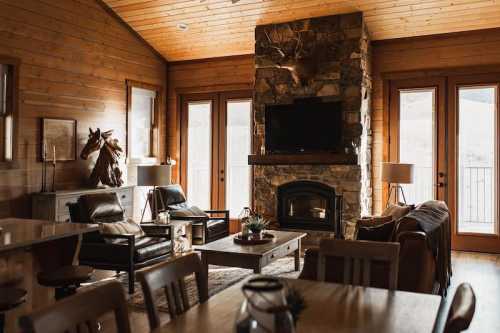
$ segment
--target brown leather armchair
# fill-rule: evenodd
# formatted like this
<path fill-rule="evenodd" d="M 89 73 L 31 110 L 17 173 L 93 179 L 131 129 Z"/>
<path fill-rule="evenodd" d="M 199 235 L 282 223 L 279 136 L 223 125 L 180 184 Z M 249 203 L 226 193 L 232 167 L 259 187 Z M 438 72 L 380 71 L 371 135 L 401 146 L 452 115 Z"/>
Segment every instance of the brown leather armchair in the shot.
<path fill-rule="evenodd" d="M 124 220 L 124 212 L 116 193 L 100 193 L 80 196 L 77 203 L 69 204 L 72 223 L 102 223 L 102 230 L 98 232 L 84 235 L 79 255 L 79 263 L 99 269 L 128 272 L 129 288 L 129 293 L 133 293 L 135 278 L 134 274 L 136 270 L 167 259 L 172 251 L 172 243 L 169 235 L 165 234 L 161 235 L 155 234 L 151 231 L 132 222 L 128 223 Z M 112 234 L 103 230 L 113 230 Z"/>
<path fill-rule="evenodd" d="M 398 290 L 425 293 L 445 293 L 448 286 L 451 269 L 449 265 L 449 258 L 441 258 L 448 256 L 450 252 L 447 236 L 449 237 L 449 215 L 447 207 L 443 202 L 435 201 L 430 201 L 421 205 L 416 213 L 410 213 L 398 220 L 393 240 L 400 243 Z M 422 231 L 418 220 L 427 218 L 433 219 L 433 222 L 443 226 L 443 238 L 438 241 L 441 248 L 439 257 L 433 250 L 428 234 Z M 313 280 L 317 280 L 317 268 L 318 248 L 310 248 L 305 251 L 304 266 L 299 278 Z M 326 280 L 330 282 L 342 283 L 342 262 L 327 262 L 327 266 L 332 268 L 327 270 Z M 380 265 L 374 264 L 373 273 L 372 287 L 387 288 L 376 276 L 382 276 L 384 268 Z"/>
<path fill-rule="evenodd" d="M 211 242 L 229 235 L 229 210 L 207 210 L 203 211 L 194 206 L 188 206 L 186 197 L 182 188 L 179 184 L 173 184 L 163 187 L 157 188 L 161 196 L 160 206 L 163 204 L 159 211 L 169 211 L 172 218 L 179 219 L 193 220 L 192 229 L 194 244 L 203 244 Z"/>

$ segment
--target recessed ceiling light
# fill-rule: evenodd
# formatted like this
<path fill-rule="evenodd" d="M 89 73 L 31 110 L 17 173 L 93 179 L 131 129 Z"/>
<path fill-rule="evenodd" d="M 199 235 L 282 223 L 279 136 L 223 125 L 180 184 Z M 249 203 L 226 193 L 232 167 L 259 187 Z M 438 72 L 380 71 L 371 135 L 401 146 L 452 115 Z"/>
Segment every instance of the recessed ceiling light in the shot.
<path fill-rule="evenodd" d="M 181 31 L 187 31 L 189 28 L 188 24 L 184 23 L 178 23 L 177 25 L 177 29 Z"/>

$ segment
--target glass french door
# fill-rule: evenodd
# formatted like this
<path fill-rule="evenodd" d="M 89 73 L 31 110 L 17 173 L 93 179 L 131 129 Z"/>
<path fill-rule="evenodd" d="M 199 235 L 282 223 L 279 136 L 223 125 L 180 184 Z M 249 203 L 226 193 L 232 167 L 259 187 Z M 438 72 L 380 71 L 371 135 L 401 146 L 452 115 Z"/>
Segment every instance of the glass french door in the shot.
<path fill-rule="evenodd" d="M 191 101 L 187 103 L 187 145 L 190 149 L 187 150 L 187 160 L 190 162 L 186 164 L 187 170 L 187 198 L 191 203 L 208 210 L 212 206 L 211 199 L 212 184 L 211 180 L 212 164 L 212 132 L 213 104 L 211 100 Z"/>
<path fill-rule="evenodd" d="M 445 120 L 445 80 L 437 78 L 414 80 L 399 80 L 390 82 L 389 133 L 389 161 L 394 162 L 413 164 L 414 174 L 413 184 L 401 184 L 408 204 L 419 204 L 425 201 L 434 199 L 445 200 L 446 196 L 446 158 L 444 146 L 445 136 L 444 124 Z M 404 199 L 400 196 L 396 199 L 400 202 Z"/>
<path fill-rule="evenodd" d="M 251 206 L 252 181 L 252 170 L 248 163 L 248 157 L 251 153 L 252 145 L 252 105 L 251 92 L 234 92 L 207 94 L 182 95 L 181 134 L 181 184 L 186 191 L 187 198 L 190 203 L 204 209 L 229 209 L 231 218 L 236 218 L 244 207 Z"/>
<path fill-rule="evenodd" d="M 492 75 L 452 76 L 449 81 L 450 110 L 449 114 L 450 132 L 450 173 L 453 177 L 450 200 L 450 205 L 455 214 L 452 226 L 452 240 L 454 249 L 500 253 L 499 223 L 498 168 L 499 145 L 498 141 L 499 119 L 498 110 L 499 106 L 498 91 L 500 83 L 497 76 Z"/>

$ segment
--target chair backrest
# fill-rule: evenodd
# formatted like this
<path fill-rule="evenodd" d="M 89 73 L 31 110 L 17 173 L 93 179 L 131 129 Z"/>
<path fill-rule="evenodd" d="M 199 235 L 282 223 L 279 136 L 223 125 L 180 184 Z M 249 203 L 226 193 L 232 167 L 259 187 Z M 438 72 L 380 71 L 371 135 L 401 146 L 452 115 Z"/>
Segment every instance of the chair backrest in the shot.
<path fill-rule="evenodd" d="M 128 310 L 123 289 L 119 282 L 114 281 L 92 289 L 77 294 L 57 302 L 50 307 L 44 308 L 27 315 L 20 318 L 19 323 L 22 332 L 27 333 L 60 332 L 81 332 L 98 333 L 98 319 L 110 312 L 114 313 L 116 326 L 118 333 L 131 333 Z"/>
<path fill-rule="evenodd" d="M 161 195 L 164 206 L 163 209 L 168 209 L 172 206 L 182 205 L 186 204 L 187 199 L 182 187 L 180 184 L 173 184 L 161 187 L 157 187 L 158 191 Z"/>
<path fill-rule="evenodd" d="M 147 311 L 151 329 L 156 329 L 160 324 L 159 313 L 154 298 L 156 291 L 163 289 L 166 295 L 169 313 L 173 319 L 190 308 L 184 277 L 195 274 L 198 293 L 200 303 L 205 302 L 208 298 L 207 277 L 205 271 L 202 267 L 200 259 L 196 253 L 190 253 L 190 254 L 173 259 L 175 260 L 160 263 L 136 273 L 141 284 L 144 295 Z"/>
<path fill-rule="evenodd" d="M 109 193 L 99 193 L 82 195 L 78 199 L 77 203 L 69 203 L 68 205 L 72 222 L 89 223 L 103 223 L 120 222 L 124 220 L 124 211 L 116 193 L 114 191 Z"/>
<path fill-rule="evenodd" d="M 476 299 L 474 292 L 470 284 L 466 283 L 462 283 L 457 289 L 452 302 L 448 315 L 444 332 L 447 333 L 457 333 L 466 330 L 469 326 L 474 315 Z"/>
<path fill-rule="evenodd" d="M 343 268 L 343 283 L 356 285 L 369 286 L 371 279 L 371 265 L 374 261 L 387 263 L 388 267 L 388 288 L 394 291 L 397 287 L 399 256 L 399 243 L 364 241 L 354 241 L 334 239 L 324 239 L 320 241 L 318 268 L 318 279 L 325 282 L 326 262 L 327 257 L 333 257 L 342 258 L 344 263 Z"/>

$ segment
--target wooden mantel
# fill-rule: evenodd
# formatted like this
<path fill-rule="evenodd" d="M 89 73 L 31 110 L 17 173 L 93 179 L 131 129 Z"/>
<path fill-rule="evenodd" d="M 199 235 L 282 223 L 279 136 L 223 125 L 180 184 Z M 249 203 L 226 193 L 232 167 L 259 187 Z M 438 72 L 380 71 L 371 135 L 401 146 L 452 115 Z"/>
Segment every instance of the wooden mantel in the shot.
<path fill-rule="evenodd" d="M 255 155 L 248 155 L 248 161 L 249 165 L 354 165 L 358 162 L 356 154 L 346 154 L 324 153 L 319 154 L 277 154 Z"/>

